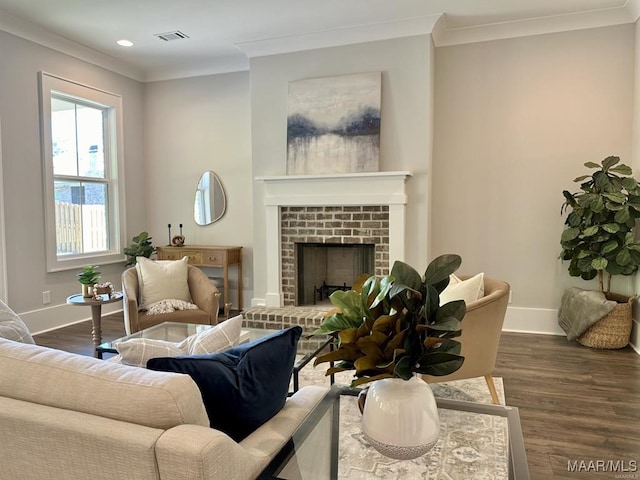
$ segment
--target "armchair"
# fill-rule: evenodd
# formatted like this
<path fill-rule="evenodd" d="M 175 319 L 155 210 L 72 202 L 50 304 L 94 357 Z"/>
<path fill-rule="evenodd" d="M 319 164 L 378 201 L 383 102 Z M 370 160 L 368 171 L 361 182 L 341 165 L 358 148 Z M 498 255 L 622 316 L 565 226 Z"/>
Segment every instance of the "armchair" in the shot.
<path fill-rule="evenodd" d="M 198 268 L 188 264 L 188 274 L 187 281 L 192 302 L 198 306 L 198 310 L 183 310 L 166 313 L 150 315 L 139 308 L 140 294 L 138 275 L 136 268 L 132 267 L 125 270 L 122 275 L 124 322 L 127 335 L 166 321 L 217 325 L 218 321 L 219 303 L 220 293 L 208 277 Z"/>
<path fill-rule="evenodd" d="M 510 285 L 504 281 L 488 278 L 484 276 L 484 296 L 476 301 L 467 304 L 466 314 L 462 322 L 462 334 L 457 340 L 462 344 L 461 354 L 466 358 L 460 369 L 449 375 L 436 377 L 424 375 L 423 379 L 429 383 L 436 383 L 484 376 L 494 404 L 499 404 L 499 401 L 492 375 L 495 365 L 501 332 L 508 303 Z"/>

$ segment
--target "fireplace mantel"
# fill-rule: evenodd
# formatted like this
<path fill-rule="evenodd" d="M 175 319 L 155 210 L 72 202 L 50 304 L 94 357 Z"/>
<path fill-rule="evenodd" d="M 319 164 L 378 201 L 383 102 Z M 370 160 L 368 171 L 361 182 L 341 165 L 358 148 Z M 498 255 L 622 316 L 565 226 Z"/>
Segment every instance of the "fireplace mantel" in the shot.
<path fill-rule="evenodd" d="M 264 301 L 267 307 L 282 307 L 281 269 L 280 216 L 280 206 L 332 206 L 381 205 L 389 207 L 389 259 L 405 260 L 405 237 L 406 233 L 405 216 L 407 197 L 404 183 L 412 174 L 406 170 L 397 172 L 375 172 L 340 174 L 257 177 L 255 180 L 264 184 L 264 202 L 266 213 L 267 290 Z"/>
<path fill-rule="evenodd" d="M 285 206 L 344 205 L 381 205 L 406 204 L 405 183 L 406 179 L 411 176 L 411 172 L 405 171 L 397 172 L 374 172 L 343 174 L 277 176 L 265 177 L 257 177 L 256 180 L 265 183 L 265 205 Z"/>

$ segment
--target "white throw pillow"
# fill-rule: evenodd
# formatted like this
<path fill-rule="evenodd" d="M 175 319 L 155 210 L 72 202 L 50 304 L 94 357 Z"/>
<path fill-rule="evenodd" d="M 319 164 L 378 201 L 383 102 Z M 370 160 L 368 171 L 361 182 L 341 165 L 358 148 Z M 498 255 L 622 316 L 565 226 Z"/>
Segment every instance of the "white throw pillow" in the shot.
<path fill-rule="evenodd" d="M 0 301 L 0 338 L 3 338 L 19 342 L 33 344 L 35 343 L 26 325 L 18 315 L 2 301 Z"/>
<path fill-rule="evenodd" d="M 112 345 L 118 352 L 120 356 L 120 362 L 124 364 L 142 367 L 146 367 L 146 363 L 150 358 L 165 357 L 171 357 L 181 355 L 185 353 L 179 348 L 179 344 L 161 340 L 142 338 L 136 338 L 120 342 L 114 342 Z"/>
<path fill-rule="evenodd" d="M 191 299 L 187 280 L 188 276 L 188 257 L 184 256 L 181 260 L 171 261 L 154 261 L 144 257 L 136 257 L 136 267 L 138 276 L 140 295 L 140 309 L 146 309 L 150 305 L 159 301 L 169 299 L 176 299 L 191 303 Z"/>
<path fill-rule="evenodd" d="M 243 320 L 242 315 L 238 315 L 215 326 L 192 335 L 181 342 L 177 343 L 162 340 L 143 338 L 135 338 L 113 343 L 113 347 L 119 352 L 118 362 L 139 367 L 146 367 L 147 361 L 152 358 L 213 353 L 224 350 L 238 344 Z"/>
<path fill-rule="evenodd" d="M 466 280 L 461 280 L 454 275 L 451 275 L 449 284 L 440 295 L 440 306 L 455 300 L 464 300 L 466 304 L 468 304 L 484 296 L 484 273 L 480 273 Z"/>
<path fill-rule="evenodd" d="M 184 340 L 180 345 L 182 349 L 187 351 L 189 355 L 205 354 L 217 352 L 238 345 L 242 326 L 242 314 L 222 322 L 210 329 L 205 330 Z"/>

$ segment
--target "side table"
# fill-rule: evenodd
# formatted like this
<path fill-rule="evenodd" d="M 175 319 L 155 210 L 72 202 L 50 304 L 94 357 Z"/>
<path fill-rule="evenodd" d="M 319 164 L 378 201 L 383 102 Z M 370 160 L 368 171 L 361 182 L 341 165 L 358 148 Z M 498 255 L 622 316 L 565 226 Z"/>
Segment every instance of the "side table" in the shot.
<path fill-rule="evenodd" d="M 70 295 L 67 299 L 67 304 L 79 306 L 90 306 L 92 314 L 92 333 L 94 357 L 98 358 L 97 348 L 102 342 L 101 319 L 101 309 L 103 304 L 113 303 L 122 300 L 123 296 L 123 292 L 115 292 L 110 295 L 108 294 L 97 295 L 101 300 L 97 300 L 93 297 L 85 297 L 81 294 Z"/>

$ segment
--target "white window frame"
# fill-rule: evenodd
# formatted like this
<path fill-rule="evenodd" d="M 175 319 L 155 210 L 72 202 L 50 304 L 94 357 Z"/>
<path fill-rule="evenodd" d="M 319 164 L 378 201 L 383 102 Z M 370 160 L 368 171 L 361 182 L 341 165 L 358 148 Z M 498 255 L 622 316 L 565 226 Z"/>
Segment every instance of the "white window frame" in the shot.
<path fill-rule="evenodd" d="M 102 265 L 125 261 L 127 257 L 122 253 L 126 239 L 125 235 L 124 160 L 122 114 L 122 96 L 44 72 L 40 72 L 40 94 L 41 132 L 44 186 L 45 242 L 47 271 L 52 272 L 79 268 L 89 264 Z M 51 117 L 51 100 L 53 94 L 66 97 L 73 101 L 108 108 L 105 123 L 105 172 L 107 188 L 109 249 L 107 251 L 61 256 L 57 255 L 52 140 Z"/>

